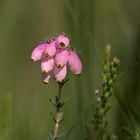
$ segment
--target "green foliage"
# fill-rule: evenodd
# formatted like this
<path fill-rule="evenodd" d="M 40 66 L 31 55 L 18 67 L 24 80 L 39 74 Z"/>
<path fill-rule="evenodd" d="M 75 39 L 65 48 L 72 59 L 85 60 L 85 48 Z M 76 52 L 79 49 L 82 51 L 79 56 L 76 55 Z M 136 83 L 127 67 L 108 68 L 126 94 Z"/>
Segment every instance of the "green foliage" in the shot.
<path fill-rule="evenodd" d="M 136 130 L 131 130 L 128 128 L 124 127 L 123 130 L 126 134 L 126 135 L 132 139 L 133 140 L 139 140 L 140 138 L 140 133 Z"/>
<path fill-rule="evenodd" d="M 115 81 L 116 81 L 118 68 L 120 64 L 119 60 L 117 58 L 113 58 L 113 60 L 111 60 L 110 51 L 111 53 L 111 47 L 108 45 L 106 49 L 106 52 L 103 65 L 103 79 L 102 90 L 100 92 L 97 90 L 95 91 L 96 97 L 96 106 L 94 118 L 93 122 L 95 126 L 96 136 L 97 134 L 96 139 L 99 140 L 103 140 L 105 139 L 105 135 L 107 132 L 106 133 L 106 128 L 108 124 L 108 122 L 105 117 L 106 117 L 108 111 L 110 110 L 111 106 L 110 101 L 109 103 L 109 98 L 112 96 L 113 92 L 113 85 Z M 109 138 L 112 139 L 114 138 Z"/>

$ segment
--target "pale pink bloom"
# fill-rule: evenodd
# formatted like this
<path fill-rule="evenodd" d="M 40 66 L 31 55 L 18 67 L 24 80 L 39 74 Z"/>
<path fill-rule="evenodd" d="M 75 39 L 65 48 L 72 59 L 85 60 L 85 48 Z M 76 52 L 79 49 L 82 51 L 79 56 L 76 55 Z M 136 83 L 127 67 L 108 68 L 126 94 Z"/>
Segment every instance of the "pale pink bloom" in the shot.
<path fill-rule="evenodd" d="M 31 60 L 35 62 L 42 59 L 44 54 L 44 51 L 46 47 L 46 44 L 44 43 L 42 44 L 41 44 L 34 48 L 31 54 Z"/>
<path fill-rule="evenodd" d="M 55 41 L 49 41 L 51 42 L 47 43 L 44 53 L 44 54 L 46 57 L 50 56 L 48 57 L 53 57 L 56 53 L 56 46 Z"/>
<path fill-rule="evenodd" d="M 55 64 L 58 68 L 62 68 L 65 64 L 66 65 L 67 62 L 69 57 L 69 51 L 67 49 L 61 50 L 63 49 L 58 49 L 55 57 Z"/>
<path fill-rule="evenodd" d="M 77 75 L 81 73 L 82 71 L 82 64 L 80 59 L 78 55 L 75 51 L 70 51 L 70 53 L 68 61 L 69 67 L 72 72 Z"/>
<path fill-rule="evenodd" d="M 42 73 L 42 79 L 44 84 L 48 84 L 50 80 L 52 77 L 51 73 Z"/>
<path fill-rule="evenodd" d="M 61 82 L 65 79 L 67 72 L 67 70 L 66 65 L 62 68 L 55 67 L 54 70 L 54 76 L 57 82 Z"/>
<path fill-rule="evenodd" d="M 55 63 L 54 62 L 54 58 L 44 58 L 41 62 L 41 69 L 42 73 L 47 73 L 51 71 L 54 67 Z"/>
<path fill-rule="evenodd" d="M 62 35 L 58 35 L 56 39 L 56 46 L 59 48 L 64 48 L 68 47 L 69 43 L 69 39 L 66 35 L 60 34 Z"/>

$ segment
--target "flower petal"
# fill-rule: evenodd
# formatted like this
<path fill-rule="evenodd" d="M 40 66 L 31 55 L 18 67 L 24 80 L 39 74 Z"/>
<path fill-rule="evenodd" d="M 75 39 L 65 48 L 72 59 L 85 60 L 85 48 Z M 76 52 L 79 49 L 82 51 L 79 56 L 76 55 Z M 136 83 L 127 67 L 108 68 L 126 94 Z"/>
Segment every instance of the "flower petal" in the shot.
<path fill-rule="evenodd" d="M 63 68 L 59 68 L 55 67 L 54 70 L 54 76 L 56 80 L 56 81 L 61 82 L 65 79 L 67 72 L 66 64 Z"/>
<path fill-rule="evenodd" d="M 54 65 L 54 58 L 44 58 L 41 62 L 41 70 L 43 73 L 47 73 L 51 71 L 54 67 L 55 63 Z"/>
<path fill-rule="evenodd" d="M 43 54 L 46 47 L 46 44 L 44 43 L 39 45 L 35 48 L 34 48 L 31 54 L 31 60 L 35 62 L 36 61 L 41 60 L 43 58 Z"/>
<path fill-rule="evenodd" d="M 56 48 L 55 41 L 50 41 L 52 42 L 49 42 L 46 46 L 44 53 L 46 57 L 49 56 L 49 57 L 53 57 L 56 53 Z"/>
<path fill-rule="evenodd" d="M 68 61 L 69 67 L 72 72 L 77 75 L 81 73 L 82 71 L 82 64 L 80 59 L 78 55 L 75 51 L 70 51 L 70 53 Z"/>
<path fill-rule="evenodd" d="M 60 34 L 62 35 L 58 35 L 58 37 L 56 39 L 56 44 L 58 48 L 64 48 L 68 47 L 69 43 L 69 39 L 66 35 Z"/>
<path fill-rule="evenodd" d="M 66 65 L 67 62 L 69 57 L 69 51 L 67 49 L 63 50 L 59 49 L 58 51 L 57 49 L 57 53 L 55 57 L 55 63 L 58 68 L 62 68 L 65 64 Z"/>
<path fill-rule="evenodd" d="M 51 73 L 42 73 L 42 79 L 44 84 L 48 84 L 52 76 Z"/>

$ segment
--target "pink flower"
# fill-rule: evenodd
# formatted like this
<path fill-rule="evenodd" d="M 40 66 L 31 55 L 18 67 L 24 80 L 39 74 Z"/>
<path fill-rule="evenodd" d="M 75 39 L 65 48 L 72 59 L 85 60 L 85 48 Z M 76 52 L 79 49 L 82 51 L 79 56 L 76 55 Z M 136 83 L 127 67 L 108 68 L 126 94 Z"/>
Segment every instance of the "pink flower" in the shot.
<path fill-rule="evenodd" d="M 67 62 L 69 57 L 69 51 L 67 49 L 61 50 L 63 49 L 58 49 L 55 57 L 55 64 L 58 68 L 62 68 L 65 64 L 66 65 Z"/>
<path fill-rule="evenodd" d="M 52 76 L 50 71 L 49 73 L 42 73 L 42 79 L 44 84 L 48 84 Z"/>
<path fill-rule="evenodd" d="M 69 48 L 68 49 L 69 43 L 69 39 L 66 35 L 60 34 L 62 35 L 59 35 L 55 38 L 41 44 L 40 44 L 35 48 L 33 50 L 31 54 L 31 58 L 33 61 L 37 61 L 40 60 L 41 62 L 41 70 L 42 78 L 43 82 L 47 84 L 53 77 L 57 82 L 61 82 L 65 79 L 67 72 L 67 64 L 68 64 L 70 69 L 73 73 L 77 75 L 81 73 L 82 71 L 82 64 L 80 59 L 77 53 Z"/>
<path fill-rule="evenodd" d="M 59 48 L 64 48 L 68 47 L 69 43 L 69 39 L 66 35 L 60 34 L 62 35 L 58 35 L 56 39 L 56 46 Z"/>
<path fill-rule="evenodd" d="M 61 82 L 65 79 L 67 71 L 66 65 L 62 68 L 55 67 L 54 70 L 54 76 L 57 82 Z"/>
<path fill-rule="evenodd" d="M 80 59 L 78 55 L 75 51 L 70 51 L 70 53 L 68 61 L 69 67 L 72 72 L 77 75 L 81 73 L 82 71 L 82 64 Z"/>
<path fill-rule="evenodd" d="M 46 44 L 46 48 L 45 49 L 44 54 L 46 57 L 50 56 L 48 57 L 52 57 L 56 54 L 56 50 L 55 41 L 50 41 L 50 42 Z"/>
<path fill-rule="evenodd" d="M 34 48 L 31 54 L 31 60 L 35 62 L 41 60 L 43 58 L 43 54 L 46 47 L 46 44 L 44 43 L 39 45 L 35 48 Z"/>
<path fill-rule="evenodd" d="M 54 67 L 55 63 L 54 62 L 54 58 L 44 58 L 41 62 L 41 69 L 42 73 L 47 73 L 51 71 Z"/>

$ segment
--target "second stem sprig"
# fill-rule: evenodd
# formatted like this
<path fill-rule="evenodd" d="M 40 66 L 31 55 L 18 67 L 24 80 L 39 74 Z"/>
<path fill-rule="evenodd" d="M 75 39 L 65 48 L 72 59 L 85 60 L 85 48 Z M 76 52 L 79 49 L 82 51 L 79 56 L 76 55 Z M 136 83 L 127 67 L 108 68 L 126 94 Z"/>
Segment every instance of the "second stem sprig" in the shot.
<path fill-rule="evenodd" d="M 106 49 L 106 52 L 103 65 L 103 80 L 102 89 L 100 93 L 99 90 L 97 90 L 95 91 L 96 97 L 96 108 L 94 117 L 95 129 L 97 135 L 96 139 L 103 140 L 106 132 L 106 127 L 108 123 L 105 117 L 107 113 L 110 109 L 111 105 L 109 102 L 109 98 L 112 96 L 113 90 L 113 85 L 117 77 L 117 74 L 118 68 L 120 64 L 119 60 L 117 58 L 113 58 L 113 60 L 111 60 L 110 51 L 111 53 L 111 47 L 108 45 Z"/>

